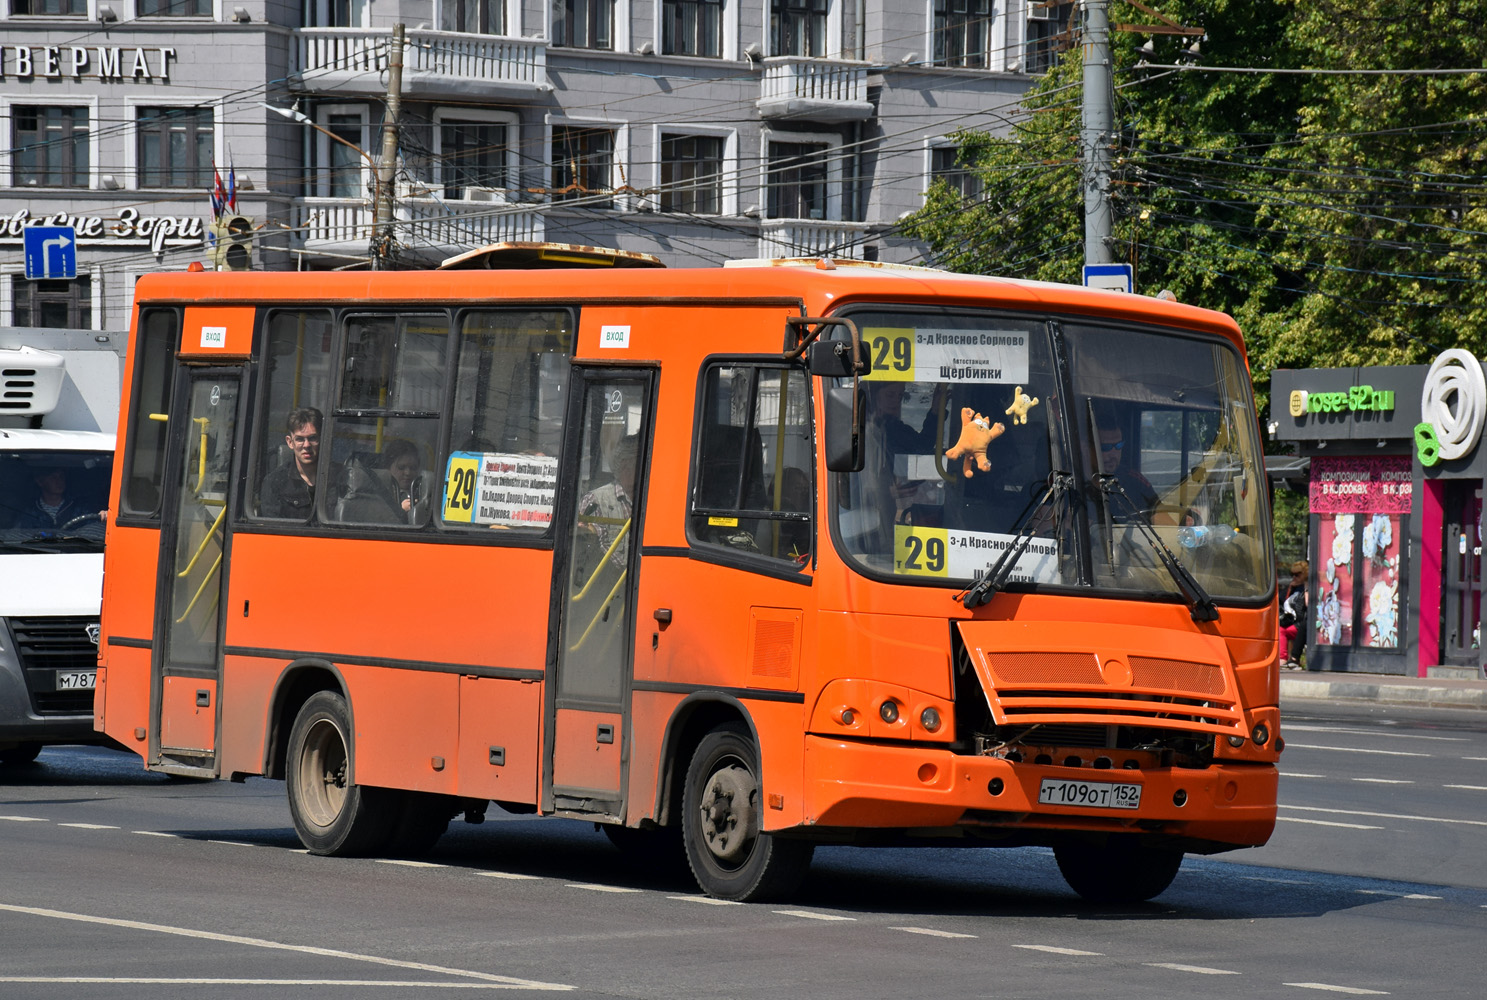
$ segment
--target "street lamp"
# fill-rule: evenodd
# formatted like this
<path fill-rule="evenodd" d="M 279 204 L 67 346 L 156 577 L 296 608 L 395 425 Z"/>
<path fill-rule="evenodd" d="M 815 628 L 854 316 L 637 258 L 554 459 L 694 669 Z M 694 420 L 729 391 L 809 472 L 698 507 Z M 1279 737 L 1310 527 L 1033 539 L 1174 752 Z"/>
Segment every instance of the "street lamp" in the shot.
<path fill-rule="evenodd" d="M 380 233 L 389 219 L 383 219 L 383 200 L 380 196 L 377 165 L 365 150 L 334 132 L 318 124 L 307 115 L 295 108 L 287 108 L 263 102 L 259 102 L 262 107 L 286 118 L 308 126 L 355 151 L 368 165 L 372 182 L 374 209 L 374 233 Z M 377 240 L 374 234 L 373 246 L 377 246 Z"/>

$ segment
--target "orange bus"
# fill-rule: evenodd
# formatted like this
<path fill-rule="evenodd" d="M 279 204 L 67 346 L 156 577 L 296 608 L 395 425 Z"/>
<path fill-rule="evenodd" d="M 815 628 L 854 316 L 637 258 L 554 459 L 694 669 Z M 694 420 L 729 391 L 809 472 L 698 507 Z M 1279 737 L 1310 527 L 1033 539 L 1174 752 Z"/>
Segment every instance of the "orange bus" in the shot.
<path fill-rule="evenodd" d="M 1275 825 L 1279 736 L 1275 577 L 1258 426 L 1240 331 L 1227 316 L 1184 305 L 1074 287 L 820 260 L 678 271 L 621 251 L 505 246 L 420 272 L 153 274 L 137 282 L 120 459 L 114 466 L 96 702 L 97 727 L 166 774 L 283 778 L 297 835 L 313 854 L 407 856 L 429 850 L 456 816 L 480 822 L 490 801 L 509 811 L 594 819 L 625 850 L 682 852 L 705 893 L 739 901 L 788 895 L 821 843 L 1050 846 L 1070 887 L 1092 900 L 1147 899 L 1168 887 L 1185 856 L 1264 844 Z"/>

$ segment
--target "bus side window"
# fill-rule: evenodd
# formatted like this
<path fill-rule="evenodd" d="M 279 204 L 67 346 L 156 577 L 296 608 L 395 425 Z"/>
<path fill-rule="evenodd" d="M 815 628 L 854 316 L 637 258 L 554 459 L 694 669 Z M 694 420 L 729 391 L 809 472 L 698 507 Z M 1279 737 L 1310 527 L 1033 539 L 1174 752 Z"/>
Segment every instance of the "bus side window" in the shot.
<path fill-rule="evenodd" d="M 812 408 L 809 382 L 802 371 L 775 366 L 715 365 L 704 372 L 703 404 L 697 430 L 696 464 L 689 533 L 694 542 L 803 566 L 810 563 L 813 541 Z"/>
<path fill-rule="evenodd" d="M 172 308 L 142 310 L 139 321 L 138 345 L 135 357 L 135 380 L 131 405 L 134 416 L 129 432 L 130 456 L 123 483 L 122 510 L 128 514 L 157 517 L 166 460 L 167 424 L 165 418 L 169 410 L 175 364 L 173 356 L 179 339 L 181 318 L 179 310 Z"/>
<path fill-rule="evenodd" d="M 343 319 L 338 398 L 322 436 L 329 463 L 322 462 L 322 474 L 329 476 L 334 488 L 316 490 L 320 520 L 325 523 L 399 528 L 422 527 L 430 519 L 431 467 L 444 405 L 450 325 L 446 312 L 354 314 Z"/>
<path fill-rule="evenodd" d="M 448 448 L 434 474 L 434 507 L 443 527 L 540 535 L 551 525 L 573 342 L 574 317 L 568 309 L 464 311 L 457 323 L 460 335 Z"/>
<path fill-rule="evenodd" d="M 284 518 L 282 510 L 264 506 L 264 482 L 280 468 L 292 473 L 295 459 L 286 437 L 286 421 L 291 413 L 308 408 L 324 410 L 330 402 L 331 372 L 330 368 L 332 319 L 329 309 L 298 310 L 287 309 L 270 312 L 265 324 L 262 374 L 258 391 L 259 401 L 252 453 L 253 467 L 248 496 L 248 508 L 254 516 L 303 521 L 309 516 Z"/>

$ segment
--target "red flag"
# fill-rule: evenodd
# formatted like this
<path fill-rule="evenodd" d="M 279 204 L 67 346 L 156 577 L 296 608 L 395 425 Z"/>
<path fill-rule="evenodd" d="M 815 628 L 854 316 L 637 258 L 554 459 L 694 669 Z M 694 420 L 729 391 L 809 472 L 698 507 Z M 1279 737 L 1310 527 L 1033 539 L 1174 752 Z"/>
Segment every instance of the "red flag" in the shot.
<path fill-rule="evenodd" d="M 227 201 L 227 197 L 224 185 L 219 170 L 214 166 L 213 170 L 214 176 L 214 183 L 210 194 L 213 216 L 214 220 L 222 216 Z"/>

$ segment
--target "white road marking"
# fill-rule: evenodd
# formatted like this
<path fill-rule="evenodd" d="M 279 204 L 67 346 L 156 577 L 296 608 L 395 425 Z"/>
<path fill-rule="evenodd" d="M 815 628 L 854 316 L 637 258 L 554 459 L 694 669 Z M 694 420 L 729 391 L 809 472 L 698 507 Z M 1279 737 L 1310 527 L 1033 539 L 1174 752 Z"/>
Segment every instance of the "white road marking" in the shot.
<path fill-rule="evenodd" d="M 1188 965 L 1177 963 L 1142 963 L 1147 966 L 1191 973 L 1210 975 L 1240 975 L 1238 971 Z"/>
<path fill-rule="evenodd" d="M 447 866 L 438 863 L 405 859 L 374 859 L 377 863 L 407 867 L 418 868 L 442 868 Z"/>
<path fill-rule="evenodd" d="M 695 895 L 676 895 L 665 897 L 671 900 L 703 903 L 703 904 L 723 906 L 744 905 L 736 901 L 719 899 L 707 896 Z"/>
<path fill-rule="evenodd" d="M 1352 778 L 1351 780 L 1358 782 L 1383 784 L 1390 785 L 1407 785 L 1415 783 L 1411 780 L 1399 779 L 1369 778 Z"/>
<path fill-rule="evenodd" d="M 85 823 L 76 822 L 74 823 L 58 823 L 57 825 L 61 827 L 75 828 L 93 830 L 112 830 L 119 829 L 119 826 Z"/>
<path fill-rule="evenodd" d="M 47 820 L 41 817 L 1 815 L 0 820 L 18 822 L 47 822 Z"/>
<path fill-rule="evenodd" d="M 1360 728 L 1300 725 L 1287 723 L 1284 728 L 1289 732 L 1303 731 L 1352 734 L 1376 737 L 1458 742 L 1468 742 L 1472 738 L 1464 737 L 1448 737 L 1379 731 L 1371 728 Z"/>
<path fill-rule="evenodd" d="M 1020 949 L 1070 956 L 1103 957 L 1103 953 L 1045 945 L 1013 944 L 1012 947 Z"/>
<path fill-rule="evenodd" d="M 1358 995 L 1390 995 L 1385 991 L 1381 991 L 1322 983 L 1302 982 L 1295 983 L 1284 983 L 1283 985 L 1294 987 Z"/>
<path fill-rule="evenodd" d="M 1456 825 L 1487 827 L 1487 820 L 1473 820 L 1422 816 L 1410 814 L 1393 814 L 1377 812 L 1347 810 L 1300 806 L 1282 804 L 1281 808 L 1312 812 L 1398 820 L 1432 822 Z"/>
<path fill-rule="evenodd" d="M 1487 757 L 1463 757 L 1460 759 L 1468 761 L 1480 762 L 1487 761 Z"/>
<path fill-rule="evenodd" d="M 567 884 L 567 887 L 572 888 L 601 892 L 616 893 L 639 893 L 641 890 L 633 888 L 597 884 L 577 883 Z"/>
<path fill-rule="evenodd" d="M 888 929 L 914 934 L 953 939 L 974 939 L 978 935 L 946 931 L 932 928 L 912 927 L 892 927 Z"/>
<path fill-rule="evenodd" d="M 206 843 L 228 846 L 242 847 L 249 848 L 257 846 L 253 844 L 242 842 L 237 842 L 224 840 L 208 839 Z"/>
<path fill-rule="evenodd" d="M 1468 785 L 1460 784 L 1445 784 L 1444 788 L 1463 790 L 1482 791 L 1487 791 L 1487 786 Z"/>
<path fill-rule="evenodd" d="M 496 872 L 475 872 L 474 874 L 484 877 L 489 877 L 510 880 L 541 880 L 540 876 L 518 873 Z"/>
<path fill-rule="evenodd" d="M 1384 829 L 1383 827 L 1339 822 L 1333 822 L 1295 817 L 1277 816 L 1278 821 L 1299 823 L 1311 825 L 1315 825 L 1362 830 L 1377 830 Z"/>
<path fill-rule="evenodd" d="M 178 835 L 159 831 L 137 830 L 131 832 L 137 835 L 153 836 L 156 837 L 178 839 Z"/>
<path fill-rule="evenodd" d="M 1316 779 L 1325 778 L 1326 776 L 1321 774 L 1290 772 L 1282 772 L 1281 776 L 1289 778 L 1311 778 Z"/>
<path fill-rule="evenodd" d="M 1363 894 L 1387 896 L 1406 899 L 1431 900 L 1439 900 L 1444 897 L 1415 893 L 1408 893 L 1385 890 L 1360 889 L 1356 892 Z"/>
<path fill-rule="evenodd" d="M 252 985 L 293 986 L 324 986 L 380 988 L 410 988 L 508 990 L 534 988 L 508 983 L 371 980 L 214 978 L 76 977 L 0 977 L 0 983 L 104 985 L 118 984 L 228 986 Z"/>
<path fill-rule="evenodd" d="M 40 908 L 0 903 L 0 911 L 136 930 L 147 931 L 183 937 L 333 958 L 471 979 L 530 989 L 567 991 L 576 988 L 572 985 L 543 982 L 468 970 L 333 949 L 293 944 L 243 936 L 217 933 L 188 928 Z"/>
<path fill-rule="evenodd" d="M 1299 880 L 1253 876 L 1240 876 L 1244 880 L 1250 880 L 1271 883 L 1295 885 L 1306 885 L 1311 883 L 1303 880 Z"/>
<path fill-rule="evenodd" d="M 856 921 L 857 918 L 842 915 L 822 913 L 804 910 L 774 910 L 774 914 L 826 921 Z"/>
<path fill-rule="evenodd" d="M 1368 754 L 1397 756 L 1414 757 L 1428 757 L 1432 756 L 1426 753 L 1399 751 L 1316 745 L 1305 745 L 1287 741 L 1286 749 L 1309 749 L 1348 752 Z"/>

